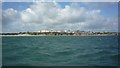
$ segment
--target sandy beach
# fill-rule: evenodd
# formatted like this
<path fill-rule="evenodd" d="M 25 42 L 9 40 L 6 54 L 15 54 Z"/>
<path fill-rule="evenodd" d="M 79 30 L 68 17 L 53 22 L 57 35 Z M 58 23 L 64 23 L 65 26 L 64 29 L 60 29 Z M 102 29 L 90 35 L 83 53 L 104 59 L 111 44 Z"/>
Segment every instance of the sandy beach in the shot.
<path fill-rule="evenodd" d="M 95 35 L 34 35 L 25 34 L 21 35 L 0 35 L 1 36 L 116 36 L 114 35 L 107 34 Z"/>

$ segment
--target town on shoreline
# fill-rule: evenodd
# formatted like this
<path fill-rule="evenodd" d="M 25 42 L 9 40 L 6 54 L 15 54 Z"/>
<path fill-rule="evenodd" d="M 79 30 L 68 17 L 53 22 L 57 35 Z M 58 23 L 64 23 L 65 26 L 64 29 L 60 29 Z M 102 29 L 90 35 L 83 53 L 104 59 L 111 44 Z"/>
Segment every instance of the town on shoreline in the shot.
<path fill-rule="evenodd" d="M 25 32 L 11 33 L 0 33 L 0 36 L 117 36 L 118 34 L 118 32 L 98 32 L 84 31 L 78 31 L 80 30 L 72 31 L 68 30 L 62 31 L 56 31 L 50 30 L 52 31 L 46 30 L 40 30 L 42 31 L 32 32 L 28 32 L 30 31 Z"/>

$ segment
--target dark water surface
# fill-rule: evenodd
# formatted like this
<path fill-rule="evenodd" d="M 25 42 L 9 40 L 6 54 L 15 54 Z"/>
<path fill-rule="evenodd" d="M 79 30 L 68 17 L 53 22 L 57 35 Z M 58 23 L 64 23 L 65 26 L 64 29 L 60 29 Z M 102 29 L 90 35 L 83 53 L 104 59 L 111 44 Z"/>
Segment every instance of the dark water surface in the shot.
<path fill-rule="evenodd" d="M 2 52 L 3 66 L 117 66 L 118 64 L 118 41 L 117 36 L 27 36 L 11 37 L 7 37 L 7 36 L 2 38 Z"/>

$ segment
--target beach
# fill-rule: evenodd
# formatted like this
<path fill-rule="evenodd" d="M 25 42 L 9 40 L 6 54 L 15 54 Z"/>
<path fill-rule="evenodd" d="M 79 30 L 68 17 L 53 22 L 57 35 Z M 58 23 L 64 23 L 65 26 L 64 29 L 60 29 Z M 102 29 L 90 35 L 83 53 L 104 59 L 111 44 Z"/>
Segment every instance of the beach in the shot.
<path fill-rule="evenodd" d="M 35 35 L 27 34 L 19 34 L 17 35 L 0 35 L 1 36 L 117 36 L 117 34 L 79 34 L 67 35 L 63 34 L 65 35 L 56 35 L 52 34 L 48 35 L 44 34 Z"/>

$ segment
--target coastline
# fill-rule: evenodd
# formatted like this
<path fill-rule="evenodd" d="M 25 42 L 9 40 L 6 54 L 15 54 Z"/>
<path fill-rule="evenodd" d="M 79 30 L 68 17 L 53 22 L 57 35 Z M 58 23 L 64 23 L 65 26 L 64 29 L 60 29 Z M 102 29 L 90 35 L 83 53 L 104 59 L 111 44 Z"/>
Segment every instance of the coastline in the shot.
<path fill-rule="evenodd" d="M 74 33 L 70 32 L 20 32 L 18 33 L 1 33 L 0 36 L 117 36 L 120 34 L 117 32 L 78 32 Z"/>
<path fill-rule="evenodd" d="M 12 37 L 17 36 L 19 36 L 17 37 L 22 36 L 118 36 L 116 35 L 0 35 L 0 37 L 10 36 L 14 36 Z"/>

